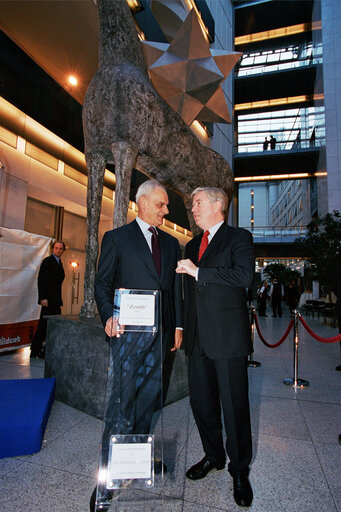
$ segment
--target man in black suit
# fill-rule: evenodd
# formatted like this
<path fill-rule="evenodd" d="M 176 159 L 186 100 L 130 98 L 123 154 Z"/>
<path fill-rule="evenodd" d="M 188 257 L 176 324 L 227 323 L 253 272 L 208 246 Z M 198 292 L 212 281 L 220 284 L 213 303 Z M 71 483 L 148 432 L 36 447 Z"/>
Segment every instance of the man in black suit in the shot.
<path fill-rule="evenodd" d="M 47 326 L 47 322 L 46 315 L 61 315 L 61 307 L 63 304 L 61 294 L 61 288 L 65 275 L 62 263 L 61 258 L 65 250 L 65 244 L 61 241 L 55 241 L 52 245 L 52 254 L 48 257 L 44 259 L 41 265 L 38 276 L 38 302 L 42 307 L 39 321 L 37 329 L 31 344 L 31 358 L 44 358 L 43 342 L 46 338 Z"/>
<path fill-rule="evenodd" d="M 162 225 L 164 217 L 168 214 L 168 196 L 164 187 L 155 180 L 147 180 L 137 189 L 136 200 L 138 207 L 138 216 L 135 221 L 106 233 L 103 238 L 95 285 L 95 296 L 99 313 L 104 326 L 106 335 L 110 338 L 117 338 L 111 344 L 114 377 L 105 415 L 105 425 L 102 440 L 101 467 L 107 467 L 109 439 L 113 432 L 123 434 L 150 434 L 153 412 L 160 404 L 162 360 L 168 349 L 175 350 L 181 346 L 182 338 L 183 314 L 181 277 L 174 272 L 180 256 L 180 247 L 177 239 L 157 228 Z M 120 288 L 144 290 L 160 290 L 162 307 L 162 338 L 157 334 L 154 338 L 140 333 L 126 333 L 122 336 L 113 313 L 115 290 Z M 97 495 L 98 504 L 112 500 L 112 493 L 99 484 Z M 90 499 L 90 511 L 95 509 L 96 487 Z M 156 474 L 166 469 L 159 460 L 154 467 Z M 115 381 L 115 374 L 119 376 Z"/>
<path fill-rule="evenodd" d="M 95 283 L 95 296 L 98 309 L 107 336 L 114 337 L 118 334 L 116 321 L 113 317 L 113 306 L 115 289 L 121 288 L 147 290 L 161 290 L 162 302 L 163 327 L 166 340 L 174 349 L 180 347 L 182 340 L 182 328 L 183 320 L 181 280 L 180 276 L 173 276 L 180 254 L 180 247 L 177 239 L 157 228 L 162 225 L 164 217 L 169 213 L 168 206 L 168 196 L 165 188 L 155 180 L 148 180 L 139 187 L 136 196 L 136 202 L 138 206 L 138 216 L 136 220 L 119 228 L 106 232 L 103 238 L 101 251 Z M 160 263 L 155 263 L 152 244 L 155 238 L 160 247 Z"/>
<path fill-rule="evenodd" d="M 126 379 L 131 378 L 140 381 L 132 385 L 129 381 L 126 386 L 132 386 L 134 390 L 133 400 L 126 399 L 124 414 L 126 426 L 125 433 L 150 433 L 150 426 L 155 404 L 160 392 L 160 381 L 152 380 L 153 369 L 160 369 L 162 361 L 160 360 L 168 348 L 176 349 L 181 345 L 182 339 L 183 310 L 182 301 L 181 276 L 175 274 L 175 269 L 180 256 L 180 246 L 176 239 L 163 231 L 157 229 L 163 222 L 164 216 L 168 214 L 168 196 L 164 187 L 155 180 L 148 180 L 139 187 L 136 196 L 138 207 L 138 216 L 136 220 L 126 225 L 108 232 L 104 235 L 95 283 L 95 296 L 99 313 L 108 337 L 118 336 L 117 322 L 113 315 L 113 308 L 115 289 L 161 290 L 162 308 L 162 331 L 163 347 L 160 346 L 160 338 L 156 337 L 151 346 L 141 336 L 125 334 L 128 343 L 120 350 L 119 359 L 125 358 L 125 371 Z M 119 346 L 119 339 L 112 346 Z M 124 395 L 128 397 L 127 388 Z"/>
<path fill-rule="evenodd" d="M 228 469 L 233 479 L 235 500 L 238 505 L 250 507 L 253 496 L 248 476 L 252 452 L 252 444 L 248 392 L 247 357 L 252 351 L 247 305 L 246 288 L 251 286 L 254 275 L 254 251 L 251 233 L 243 229 L 228 226 L 225 221 L 229 203 L 226 193 L 216 188 L 197 188 L 192 194 L 193 203 L 192 210 L 195 222 L 204 232 L 186 245 L 185 259 L 178 262 L 177 272 L 185 275 L 185 301 L 184 336 L 186 353 L 189 357 L 189 385 L 191 406 L 202 441 L 205 457 L 186 472 L 188 479 L 197 480 L 203 478 L 213 469 L 222 470 L 225 466 L 226 458 L 222 435 L 221 412 L 222 408 L 227 439 L 226 451 L 230 460 Z"/>

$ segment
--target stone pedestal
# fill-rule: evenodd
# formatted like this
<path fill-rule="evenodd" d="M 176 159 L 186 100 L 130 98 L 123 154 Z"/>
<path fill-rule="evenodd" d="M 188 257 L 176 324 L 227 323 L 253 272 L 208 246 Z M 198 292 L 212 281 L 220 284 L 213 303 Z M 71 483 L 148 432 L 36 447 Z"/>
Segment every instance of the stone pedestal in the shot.
<path fill-rule="evenodd" d="M 51 316 L 48 320 L 48 331 L 46 344 L 45 377 L 56 377 L 56 399 L 90 415 L 102 419 L 104 410 L 106 385 L 109 354 L 109 347 L 105 340 L 104 330 L 99 317 L 92 319 L 81 318 L 77 315 L 65 315 L 61 316 Z M 169 352 L 164 365 L 164 374 L 167 391 L 165 404 L 171 403 L 182 398 L 188 394 L 186 357 L 183 351 L 175 351 L 177 353 Z"/>

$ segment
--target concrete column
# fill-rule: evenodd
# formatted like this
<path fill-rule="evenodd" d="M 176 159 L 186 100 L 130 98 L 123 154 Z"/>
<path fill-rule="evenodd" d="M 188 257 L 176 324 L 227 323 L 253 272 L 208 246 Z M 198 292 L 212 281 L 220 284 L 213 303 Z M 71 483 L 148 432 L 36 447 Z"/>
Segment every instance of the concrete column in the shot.
<path fill-rule="evenodd" d="M 327 179 L 327 203 L 325 206 L 325 211 L 319 206 L 319 213 L 323 215 L 327 211 L 331 212 L 335 209 L 341 211 L 341 39 L 340 35 L 341 17 L 341 4 L 340 0 L 326 0 L 321 3 L 322 32 L 323 54 L 323 74 L 325 105 L 326 139 L 326 160 L 328 176 Z"/>

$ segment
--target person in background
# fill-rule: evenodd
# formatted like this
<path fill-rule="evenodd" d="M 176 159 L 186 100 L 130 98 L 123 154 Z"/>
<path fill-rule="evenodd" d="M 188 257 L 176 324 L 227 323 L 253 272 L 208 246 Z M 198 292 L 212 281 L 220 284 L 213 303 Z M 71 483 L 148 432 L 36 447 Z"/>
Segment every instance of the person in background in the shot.
<path fill-rule="evenodd" d="M 270 150 L 275 150 L 276 146 L 276 138 L 274 138 L 271 134 L 270 139 Z"/>
<path fill-rule="evenodd" d="M 266 136 L 265 139 L 263 143 L 263 149 L 264 151 L 268 149 L 269 143 L 268 139 L 267 138 Z"/>
<path fill-rule="evenodd" d="M 267 301 L 268 295 L 268 288 L 267 281 L 265 280 L 259 290 L 259 316 L 262 316 L 267 317 L 266 310 Z"/>
<path fill-rule="evenodd" d="M 60 315 L 62 303 L 61 288 L 65 275 L 62 263 L 61 258 L 65 250 L 65 245 L 63 241 L 58 240 L 53 243 L 51 247 L 52 251 L 51 255 L 43 260 L 38 275 L 38 302 L 42 307 L 39 321 L 37 329 L 31 343 L 31 358 L 45 358 L 45 347 L 43 347 L 43 343 L 46 337 L 47 329 L 47 315 Z"/>
<path fill-rule="evenodd" d="M 281 317 L 282 315 L 281 303 L 284 296 L 284 289 L 282 284 L 278 282 L 278 281 L 275 277 L 270 287 L 269 297 L 270 295 L 271 299 L 271 300 L 273 312 L 273 317 Z"/>
<path fill-rule="evenodd" d="M 290 312 L 291 314 L 297 307 L 299 302 L 300 296 L 299 290 L 297 285 L 295 281 L 293 280 L 292 280 L 287 291 L 287 301 Z"/>

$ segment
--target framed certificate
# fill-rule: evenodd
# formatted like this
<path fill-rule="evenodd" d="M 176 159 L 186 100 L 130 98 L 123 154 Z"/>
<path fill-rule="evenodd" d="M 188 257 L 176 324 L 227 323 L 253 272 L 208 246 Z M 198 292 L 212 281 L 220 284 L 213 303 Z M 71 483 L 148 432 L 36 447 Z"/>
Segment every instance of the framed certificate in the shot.
<path fill-rule="evenodd" d="M 123 294 L 121 298 L 119 317 L 119 325 L 144 326 L 149 326 L 151 327 L 155 325 L 155 294 L 140 294 L 132 293 L 130 294 Z"/>
<path fill-rule="evenodd" d="M 159 290 L 146 290 L 124 289 L 116 289 L 115 293 L 113 315 L 118 321 L 118 325 L 122 328 L 122 332 L 150 332 L 155 334 L 159 331 L 160 325 L 161 294 Z"/>

